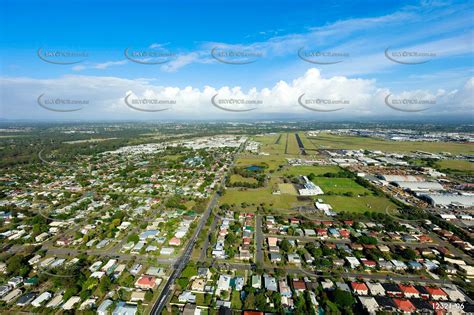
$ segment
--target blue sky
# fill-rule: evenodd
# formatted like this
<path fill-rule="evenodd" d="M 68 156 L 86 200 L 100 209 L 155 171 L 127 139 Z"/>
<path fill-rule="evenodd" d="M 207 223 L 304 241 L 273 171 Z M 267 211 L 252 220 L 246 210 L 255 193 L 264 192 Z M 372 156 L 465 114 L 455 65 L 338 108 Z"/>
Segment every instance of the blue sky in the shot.
<path fill-rule="evenodd" d="M 328 99 L 350 99 L 351 105 L 340 111 L 326 114 L 333 117 L 390 115 L 392 109 L 378 106 L 384 95 L 392 94 L 411 99 L 437 99 L 431 111 L 424 111 L 422 115 L 472 114 L 474 1 L 356 1 L 352 2 L 330 1 L 58 1 L 21 1 L 1 0 L 0 55 L 2 88 L 0 117 L 8 119 L 44 119 L 108 117 L 115 118 L 150 117 L 150 113 L 137 112 L 123 105 L 124 96 L 131 93 L 138 98 L 176 99 L 175 109 L 159 113 L 166 118 L 193 116 L 209 112 L 209 117 L 229 115 L 209 105 L 210 96 L 217 94 L 233 97 L 264 99 L 264 105 L 251 113 L 290 112 L 305 115 L 322 115 L 294 105 L 299 94 L 305 93 Z M 82 98 L 90 101 L 81 111 L 63 113 L 47 111 L 36 103 L 39 94 L 65 98 Z M 45 51 L 81 51 L 87 54 L 81 63 L 60 65 L 42 61 L 37 55 L 38 49 Z M 153 65 L 136 63 L 124 57 L 125 48 L 135 51 L 156 51 L 173 53 L 166 63 Z M 234 65 L 222 62 L 213 57 L 211 50 L 216 47 L 226 51 L 242 51 L 259 53 L 252 63 Z M 430 54 L 427 58 L 399 58 L 410 65 L 390 61 L 384 53 L 407 51 Z M 321 52 L 343 54 L 342 58 L 322 57 L 313 58 L 317 63 L 306 62 L 298 56 L 298 50 L 307 53 Z M 340 61 L 333 64 L 322 64 L 318 61 Z M 407 112 L 392 112 L 397 115 L 407 115 Z"/>

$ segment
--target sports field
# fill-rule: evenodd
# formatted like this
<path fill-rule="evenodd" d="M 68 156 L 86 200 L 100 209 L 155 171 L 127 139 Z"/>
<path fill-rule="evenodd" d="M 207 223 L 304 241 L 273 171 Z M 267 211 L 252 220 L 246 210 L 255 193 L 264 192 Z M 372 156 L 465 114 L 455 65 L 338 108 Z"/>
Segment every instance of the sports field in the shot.
<path fill-rule="evenodd" d="M 294 195 L 294 196 L 298 195 L 298 193 L 296 189 L 293 184 L 285 183 L 280 183 L 282 184 L 278 184 L 278 189 L 280 190 L 281 194 L 287 194 Z"/>
<path fill-rule="evenodd" d="M 372 194 L 372 192 L 364 187 L 356 183 L 353 179 L 347 178 L 335 178 L 317 177 L 313 179 L 314 183 L 320 187 L 323 191 L 325 193 L 331 192 L 337 194 L 341 194 L 350 192 L 356 195 L 360 195 L 365 193 Z"/>
<path fill-rule="evenodd" d="M 369 211 L 374 212 L 385 212 L 386 206 L 390 206 L 392 210 L 397 208 L 397 206 L 385 197 L 371 196 L 352 197 L 340 196 L 327 196 L 323 195 L 318 198 L 331 205 L 334 211 L 361 212 Z"/>

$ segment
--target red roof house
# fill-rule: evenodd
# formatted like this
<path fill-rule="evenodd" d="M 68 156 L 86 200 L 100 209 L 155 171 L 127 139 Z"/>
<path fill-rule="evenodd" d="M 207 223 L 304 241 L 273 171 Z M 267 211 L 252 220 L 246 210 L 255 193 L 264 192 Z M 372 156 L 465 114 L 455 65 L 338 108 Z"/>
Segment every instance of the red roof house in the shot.
<path fill-rule="evenodd" d="M 317 235 L 320 236 L 327 236 L 327 230 L 325 229 L 316 229 Z"/>
<path fill-rule="evenodd" d="M 376 262 L 372 260 L 368 260 L 364 258 L 361 258 L 360 260 L 366 269 L 367 268 L 375 268 L 377 264 L 376 263 Z"/>
<path fill-rule="evenodd" d="M 365 283 L 353 282 L 351 282 L 351 286 L 354 293 L 360 295 L 368 295 L 368 288 Z"/>
<path fill-rule="evenodd" d="M 446 300 L 448 299 L 448 295 L 442 289 L 435 287 L 426 287 L 426 289 L 427 291 L 434 300 Z"/>
<path fill-rule="evenodd" d="M 169 245 L 174 246 L 180 246 L 181 244 L 181 240 L 178 238 L 174 237 L 169 240 Z"/>
<path fill-rule="evenodd" d="M 156 286 L 156 278 L 153 276 L 143 275 L 145 276 L 141 276 L 135 283 L 135 286 L 142 289 L 154 289 Z"/>
<path fill-rule="evenodd" d="M 340 231 L 339 229 L 339 234 L 340 234 L 342 238 L 348 238 L 350 237 L 350 233 L 349 231 L 345 229 L 341 229 Z"/>
<path fill-rule="evenodd" d="M 419 292 L 414 286 L 410 285 L 399 285 L 399 286 L 403 293 L 405 297 L 410 298 L 417 298 L 420 296 Z"/>
<path fill-rule="evenodd" d="M 296 291 L 304 291 L 306 290 L 306 286 L 304 281 L 298 280 L 294 280 L 293 282 L 293 286 Z"/>
<path fill-rule="evenodd" d="M 295 218 L 291 218 L 289 221 L 291 222 L 289 223 L 293 225 L 297 225 L 301 222 L 299 220 Z"/>
<path fill-rule="evenodd" d="M 399 310 L 403 311 L 404 313 L 411 314 L 415 312 L 416 311 L 416 307 L 408 300 L 395 298 L 393 300 Z"/>

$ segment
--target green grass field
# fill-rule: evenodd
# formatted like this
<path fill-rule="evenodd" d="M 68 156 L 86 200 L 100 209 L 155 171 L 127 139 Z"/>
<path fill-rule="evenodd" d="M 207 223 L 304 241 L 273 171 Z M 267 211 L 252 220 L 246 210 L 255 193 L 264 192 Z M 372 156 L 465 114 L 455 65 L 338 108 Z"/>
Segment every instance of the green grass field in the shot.
<path fill-rule="evenodd" d="M 346 193 L 347 192 L 352 192 L 354 195 L 367 193 L 371 194 L 371 191 L 360 185 L 356 183 L 353 179 L 347 178 L 334 178 L 318 177 L 312 180 L 316 185 L 320 186 L 324 193 L 332 192 L 338 194 Z"/>
<path fill-rule="evenodd" d="M 300 155 L 300 151 L 296 138 L 295 133 L 288 133 L 287 142 L 287 149 L 286 153 L 289 155 Z"/>
<path fill-rule="evenodd" d="M 224 194 L 219 200 L 220 205 L 225 203 L 239 205 L 243 202 L 257 206 L 261 203 L 265 203 L 267 206 L 271 206 L 275 208 L 281 208 L 288 209 L 299 205 L 298 201 L 296 196 L 288 195 L 284 194 L 280 195 L 272 195 L 272 189 L 267 187 L 263 188 L 253 189 L 248 189 L 230 188 L 226 190 Z"/>
<path fill-rule="evenodd" d="M 167 155 L 162 158 L 170 161 L 175 161 L 183 156 L 178 154 L 176 155 Z"/>
<path fill-rule="evenodd" d="M 318 196 L 318 198 L 331 205 L 334 211 L 361 212 L 369 211 L 374 212 L 381 212 L 385 213 L 385 209 L 389 206 L 393 209 L 397 208 L 397 206 L 385 197 L 369 196 L 356 197 L 336 196 L 329 196 L 321 195 L 323 196 Z"/>
<path fill-rule="evenodd" d="M 452 170 L 466 172 L 466 175 L 474 174 L 474 163 L 470 162 L 466 160 L 442 160 L 435 163 L 438 167 L 438 169 L 450 169 Z"/>
<path fill-rule="evenodd" d="M 261 151 L 264 152 L 274 155 L 284 155 L 285 153 L 286 138 L 286 134 L 282 134 L 282 135 L 279 142 L 277 144 L 276 142 L 281 134 L 274 134 L 276 135 L 271 135 L 257 136 L 253 137 L 253 140 L 261 143 Z"/>
<path fill-rule="evenodd" d="M 274 133 L 276 134 L 270 134 L 255 136 L 252 137 L 252 140 L 262 143 L 262 145 L 270 145 L 275 143 L 278 139 L 280 135 L 279 133 Z"/>
<path fill-rule="evenodd" d="M 285 183 L 282 183 L 278 184 L 278 189 L 280 190 L 281 194 L 287 194 L 294 195 L 294 196 L 298 195 L 298 193 L 293 184 Z"/>
<path fill-rule="evenodd" d="M 331 205 L 335 211 L 363 212 L 370 211 L 385 212 L 386 207 L 397 208 L 390 200 L 385 197 L 372 195 L 371 191 L 360 185 L 350 178 L 336 178 L 322 177 L 323 174 L 329 173 L 336 174 L 342 171 L 340 167 L 335 165 L 309 166 L 288 166 L 286 157 L 298 156 L 300 152 L 294 132 L 289 133 L 282 133 L 279 143 L 275 143 L 279 137 L 279 134 L 256 136 L 252 138 L 262 144 L 262 151 L 272 154 L 267 156 L 263 155 L 258 156 L 250 154 L 240 155 L 236 161 L 236 166 L 243 167 L 251 165 L 265 165 L 269 167 L 264 171 L 271 176 L 266 186 L 256 189 L 228 188 L 220 199 L 219 204 L 234 204 L 239 207 L 243 202 L 250 205 L 245 211 L 251 211 L 263 202 L 267 207 L 271 207 L 277 211 L 291 213 L 295 212 L 292 208 L 304 205 L 310 205 L 312 199 L 322 199 Z M 406 144 L 359 137 L 338 137 L 327 135 L 321 135 L 323 141 L 319 141 L 320 137 L 308 139 L 304 133 L 300 132 L 300 137 L 310 154 L 315 153 L 316 146 L 325 145 L 340 148 L 362 148 L 386 150 L 395 148 L 394 144 Z M 321 187 L 325 193 L 331 192 L 338 195 L 325 195 L 304 199 L 299 198 L 297 191 L 291 183 L 284 183 L 284 177 L 288 177 L 312 174 L 319 176 L 312 181 Z M 248 180 L 237 175 L 231 175 L 231 181 L 243 181 Z M 409 143 L 410 147 L 404 150 L 426 150 Z M 348 192 L 354 193 L 353 197 L 339 195 Z M 281 195 L 273 195 L 273 190 L 281 190 Z M 287 155 L 285 153 L 285 147 L 288 141 Z M 370 145 L 365 145 L 368 140 Z M 284 167 L 279 170 L 280 165 Z M 357 138 L 355 142 L 352 138 Z M 447 151 L 444 147 L 442 151 Z"/>
<path fill-rule="evenodd" d="M 322 175 L 326 173 L 337 173 L 341 171 L 342 170 L 339 166 L 327 165 L 317 166 L 305 165 L 303 166 L 289 166 L 278 172 L 277 171 L 278 175 L 288 176 L 295 175 L 308 175 L 311 173 L 315 174 L 317 176 Z"/>
<path fill-rule="evenodd" d="M 239 182 L 242 183 L 249 183 L 253 184 L 257 183 L 257 180 L 254 178 L 249 177 L 251 178 L 244 177 L 240 175 L 236 174 L 232 174 L 230 177 L 230 182 L 233 183 Z"/>
<path fill-rule="evenodd" d="M 436 153 L 443 152 L 449 152 L 453 154 L 474 154 L 474 146 L 470 145 L 454 143 L 432 142 L 414 142 L 388 141 L 374 138 L 351 136 L 341 136 L 326 134 L 321 134 L 316 137 L 312 138 L 314 144 L 320 149 L 324 148 L 339 149 L 357 149 L 380 150 L 390 152 L 405 152 L 416 151 L 418 150 Z"/>
<path fill-rule="evenodd" d="M 314 145 L 310 139 L 308 139 L 308 138 L 304 132 L 300 132 L 298 133 L 303 144 L 305 148 L 308 155 L 312 155 L 316 154 L 315 150 L 317 150 L 316 146 Z"/>
<path fill-rule="evenodd" d="M 262 156 L 248 155 L 240 155 L 236 161 L 236 166 L 240 167 L 254 165 L 261 165 L 264 163 L 268 165 L 268 169 L 264 170 L 267 172 L 273 170 L 277 170 L 280 165 L 285 165 L 286 161 L 285 157 L 281 156 L 276 156 L 272 155 L 266 156 L 260 155 Z"/>

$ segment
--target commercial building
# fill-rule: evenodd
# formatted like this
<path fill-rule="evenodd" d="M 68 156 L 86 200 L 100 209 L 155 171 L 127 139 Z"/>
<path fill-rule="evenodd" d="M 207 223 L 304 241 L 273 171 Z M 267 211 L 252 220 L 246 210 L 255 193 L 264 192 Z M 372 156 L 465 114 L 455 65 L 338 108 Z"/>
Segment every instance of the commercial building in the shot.
<path fill-rule="evenodd" d="M 447 208 L 463 208 L 474 207 L 474 195 L 470 195 L 448 194 L 424 194 L 420 196 L 429 202 L 433 206 Z"/>

